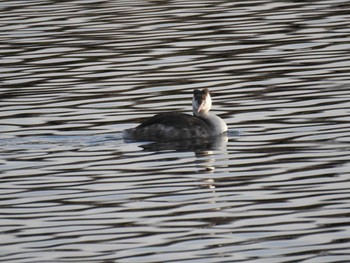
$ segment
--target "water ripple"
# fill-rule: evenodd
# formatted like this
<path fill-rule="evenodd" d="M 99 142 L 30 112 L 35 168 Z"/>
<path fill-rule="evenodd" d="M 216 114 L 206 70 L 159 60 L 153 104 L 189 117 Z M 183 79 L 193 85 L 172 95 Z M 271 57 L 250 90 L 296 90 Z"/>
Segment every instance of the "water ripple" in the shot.
<path fill-rule="evenodd" d="M 3 1 L 0 8 L 1 99 L 0 126 L 1 172 L 1 262 L 153 262 L 214 262 L 347 262 L 350 254 L 349 228 L 349 115 L 350 111 L 349 72 L 349 2 L 344 0 L 324 0 L 309 2 L 257 0 L 251 1 L 206 0 L 199 3 L 187 0 L 163 1 L 85 1 L 56 2 L 42 1 Z M 126 143 L 122 138 L 122 131 L 157 113 L 167 111 L 191 112 L 192 89 L 206 87 L 212 91 L 213 111 L 224 119 L 229 127 L 229 136 L 206 142 L 186 142 L 159 144 L 140 142 Z"/>

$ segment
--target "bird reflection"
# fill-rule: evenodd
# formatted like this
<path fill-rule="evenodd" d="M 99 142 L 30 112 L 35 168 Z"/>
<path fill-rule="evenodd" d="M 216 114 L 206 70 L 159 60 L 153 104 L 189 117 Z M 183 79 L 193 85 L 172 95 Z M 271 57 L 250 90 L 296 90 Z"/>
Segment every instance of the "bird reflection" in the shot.
<path fill-rule="evenodd" d="M 182 152 L 194 152 L 196 159 L 197 173 L 205 174 L 209 175 L 204 178 L 199 179 L 201 180 L 200 188 L 206 188 L 215 191 L 215 179 L 212 177 L 215 172 L 217 159 L 215 158 L 214 151 L 225 152 L 228 140 L 228 136 L 225 134 L 212 138 L 208 139 L 202 139 L 204 138 L 187 140 L 168 142 L 152 142 L 147 144 L 139 145 L 145 151 L 166 151 L 170 150 Z"/>
<path fill-rule="evenodd" d="M 204 138 L 177 141 L 161 142 L 152 142 L 145 144 L 139 146 L 145 151 L 163 151 L 167 150 L 184 151 L 188 152 L 189 151 L 193 151 L 196 155 L 201 156 L 213 154 L 212 153 L 213 150 L 220 150 L 225 149 L 228 141 L 228 137 L 226 134 L 222 134 L 222 135 L 211 138 L 202 139 Z"/>

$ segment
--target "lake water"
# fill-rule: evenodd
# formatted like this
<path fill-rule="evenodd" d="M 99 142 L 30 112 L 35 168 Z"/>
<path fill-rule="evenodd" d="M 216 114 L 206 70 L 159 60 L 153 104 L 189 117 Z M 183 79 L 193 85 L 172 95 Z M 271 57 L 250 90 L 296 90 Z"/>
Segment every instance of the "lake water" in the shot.
<path fill-rule="evenodd" d="M 349 262 L 350 250 L 350 2 L 345 0 L 305 1 L 153 0 L 139 0 L 13 1 L 5 0 L 0 2 L 0 79 L 0 146 L 1 150 L 0 231 L 0 261 L 12 263 L 47 262 L 147 262 L 151 263 L 170 262 L 208 263 L 227 262 L 298 262 L 309 263 Z M 229 136 L 203 144 L 185 142 L 161 144 L 123 141 L 122 131 L 157 113 L 171 111 L 191 113 L 192 89 L 207 87 L 212 91 L 213 111 L 225 120 L 229 128 Z"/>

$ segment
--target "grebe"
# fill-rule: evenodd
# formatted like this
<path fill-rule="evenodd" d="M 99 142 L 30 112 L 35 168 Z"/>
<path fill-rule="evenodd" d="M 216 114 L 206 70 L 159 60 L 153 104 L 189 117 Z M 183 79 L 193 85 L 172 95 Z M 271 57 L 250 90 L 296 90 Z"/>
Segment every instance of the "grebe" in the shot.
<path fill-rule="evenodd" d="M 134 140 L 159 141 L 172 141 L 196 138 L 205 138 L 217 136 L 227 131 L 227 125 L 221 118 L 213 114 L 209 113 L 212 105 L 211 97 L 207 88 L 203 89 L 204 90 L 195 89 L 193 93 L 193 98 L 192 102 L 193 110 L 193 116 L 187 114 L 177 113 L 164 113 L 158 114 L 147 120 L 135 128 L 124 130 L 124 138 Z"/>

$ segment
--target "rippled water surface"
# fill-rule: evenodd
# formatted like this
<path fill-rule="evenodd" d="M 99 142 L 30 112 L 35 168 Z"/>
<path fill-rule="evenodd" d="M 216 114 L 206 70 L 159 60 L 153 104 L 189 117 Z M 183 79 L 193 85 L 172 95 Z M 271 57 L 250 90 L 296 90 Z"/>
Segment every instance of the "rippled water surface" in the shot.
<path fill-rule="evenodd" d="M 0 109 L 1 186 L 0 194 L 1 262 L 19 263 L 32 262 L 255 262 L 350 262 L 350 2 L 345 0 L 306 1 L 148 0 L 6 1 L 0 2 L 0 79 Z M 157 113 L 168 111 L 191 112 L 192 89 L 207 87 L 212 91 L 213 112 L 221 116 L 229 125 L 229 136 L 201 144 L 194 144 L 188 142 L 157 144 L 142 142 L 125 142 L 122 138 L 122 131 Z"/>

